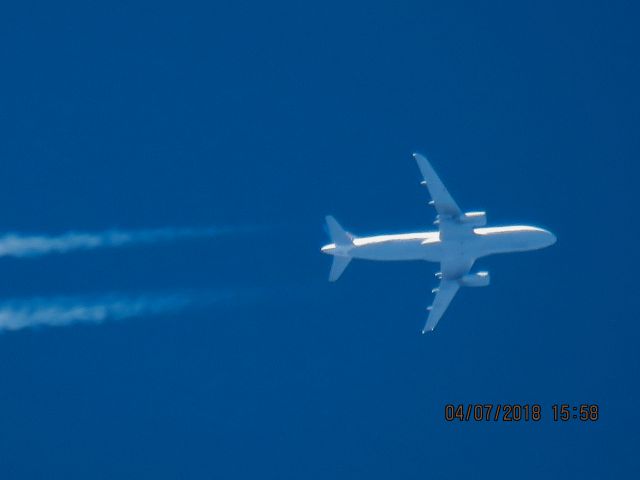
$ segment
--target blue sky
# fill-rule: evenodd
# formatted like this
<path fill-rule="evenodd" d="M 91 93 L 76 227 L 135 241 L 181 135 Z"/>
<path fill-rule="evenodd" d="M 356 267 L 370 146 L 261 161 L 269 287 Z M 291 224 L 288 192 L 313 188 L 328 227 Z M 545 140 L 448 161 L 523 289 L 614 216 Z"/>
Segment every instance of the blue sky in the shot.
<path fill-rule="evenodd" d="M 0 38 L 3 74 L 0 80 L 0 232 L 57 236 L 70 231 L 91 232 L 226 227 L 242 229 L 236 233 L 29 258 L 0 257 L 1 301 L 99 297 L 116 293 L 129 297 L 187 291 L 232 293 L 225 302 L 110 322 L 0 333 L 0 478 L 499 478 L 634 477 L 639 473 L 638 300 L 635 290 L 637 259 L 632 193 L 638 171 L 638 10 L 632 2 L 372 2 L 350 3 L 164 2 L 26 2 L 2 8 Z M 420 336 L 438 266 L 425 263 L 353 263 L 337 284 L 326 283 L 330 261 L 318 251 L 326 239 L 322 218 L 329 212 L 356 234 L 430 229 L 433 216 L 411 152 L 426 153 L 463 209 L 486 209 L 491 224 L 532 223 L 553 230 L 559 242 L 547 250 L 480 260 L 476 267 L 492 272 L 490 288 L 462 290 L 432 336 Z M 541 403 L 547 416 L 538 424 L 446 423 L 442 416 L 445 403 Z M 555 424 L 549 417 L 552 403 L 599 403 L 602 420 L 589 424 Z"/>

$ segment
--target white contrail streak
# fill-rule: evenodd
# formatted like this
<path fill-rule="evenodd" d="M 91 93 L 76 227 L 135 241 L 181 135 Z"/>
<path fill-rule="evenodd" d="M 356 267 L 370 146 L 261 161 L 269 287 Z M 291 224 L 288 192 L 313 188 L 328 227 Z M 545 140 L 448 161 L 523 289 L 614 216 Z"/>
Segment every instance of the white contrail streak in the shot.
<path fill-rule="evenodd" d="M 4 301 L 0 302 L 0 332 L 40 326 L 63 326 L 81 322 L 98 324 L 108 320 L 119 320 L 132 317 L 175 313 L 191 307 L 206 306 L 228 296 L 219 292 L 187 292 L 177 293 L 173 292 L 168 294 L 148 294 L 136 296 L 113 294 L 100 296 L 36 298 Z"/>
<path fill-rule="evenodd" d="M 208 237 L 231 233 L 242 229 L 236 228 L 210 228 L 168 228 L 131 231 L 115 230 L 93 233 L 69 232 L 58 236 L 42 235 L 24 235 L 11 233 L 0 236 L 0 257 L 5 256 L 23 257 L 36 256 L 54 253 L 63 253 L 75 250 L 90 250 L 100 248 L 117 247 L 134 244 L 145 244 L 161 242 L 168 242 L 185 238 Z"/>

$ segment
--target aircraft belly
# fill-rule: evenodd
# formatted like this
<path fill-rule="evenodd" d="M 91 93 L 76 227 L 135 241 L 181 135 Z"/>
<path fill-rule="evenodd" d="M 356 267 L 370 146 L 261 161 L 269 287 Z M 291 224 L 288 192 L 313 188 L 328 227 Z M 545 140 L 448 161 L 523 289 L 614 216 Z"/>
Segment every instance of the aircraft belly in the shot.
<path fill-rule="evenodd" d="M 478 243 L 479 248 L 478 257 L 501 253 L 517 252 L 522 251 L 534 250 L 541 247 L 540 242 L 540 234 L 536 232 L 506 232 L 487 235 L 483 236 L 482 241 Z"/>
<path fill-rule="evenodd" d="M 410 241 L 395 241 L 383 242 L 359 246 L 351 251 L 351 255 L 356 258 L 375 260 L 424 260 L 439 261 L 436 259 L 426 258 L 435 256 L 429 253 L 437 247 L 430 245 L 422 245 L 422 240 L 412 240 Z"/>

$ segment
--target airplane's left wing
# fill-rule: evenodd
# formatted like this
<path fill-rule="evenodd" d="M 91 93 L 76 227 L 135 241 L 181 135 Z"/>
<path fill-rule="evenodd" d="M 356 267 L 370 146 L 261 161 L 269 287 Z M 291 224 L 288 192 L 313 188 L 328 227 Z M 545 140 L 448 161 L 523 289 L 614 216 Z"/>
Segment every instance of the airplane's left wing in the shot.
<path fill-rule="evenodd" d="M 459 283 L 454 280 L 446 280 L 442 279 L 436 291 L 437 292 L 433 303 L 431 307 L 429 307 L 430 312 L 426 323 L 422 331 L 423 334 L 429 331 L 433 331 L 460 287 Z"/>
<path fill-rule="evenodd" d="M 475 259 L 467 257 L 458 257 L 444 260 L 440 263 L 441 271 L 436 275 L 441 278 L 440 285 L 434 289 L 435 297 L 433 303 L 429 308 L 429 315 L 426 323 L 422 331 L 424 333 L 434 330 L 437 324 L 456 294 L 460 286 L 459 279 L 466 275 L 473 266 Z"/>

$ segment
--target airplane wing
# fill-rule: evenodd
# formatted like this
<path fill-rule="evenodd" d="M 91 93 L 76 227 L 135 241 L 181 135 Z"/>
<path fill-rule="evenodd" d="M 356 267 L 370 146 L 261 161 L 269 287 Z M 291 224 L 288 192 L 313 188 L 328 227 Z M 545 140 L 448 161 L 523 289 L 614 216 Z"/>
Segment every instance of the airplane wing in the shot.
<path fill-rule="evenodd" d="M 429 331 L 433 331 L 460 287 L 459 283 L 454 280 L 446 280 L 442 279 L 439 286 L 436 290 L 437 294 L 431 307 L 429 307 L 430 312 L 426 323 L 422 331 L 423 334 Z"/>
<path fill-rule="evenodd" d="M 446 280 L 456 280 L 467 274 L 473 266 L 476 258 L 466 257 L 456 257 L 452 258 L 443 259 L 440 264 L 440 276 Z"/>
<path fill-rule="evenodd" d="M 463 257 L 459 257 L 454 259 L 449 259 L 441 262 L 441 272 L 437 275 L 441 278 L 440 285 L 434 289 L 435 297 L 433 303 L 429 309 L 429 315 L 426 323 L 422 331 L 423 334 L 429 331 L 433 331 L 460 287 L 458 279 L 467 274 L 472 267 L 476 259 Z"/>
<path fill-rule="evenodd" d="M 444 185 L 431 165 L 425 157 L 414 152 L 413 156 L 416 161 L 424 179 L 422 183 L 426 185 L 433 202 L 433 205 L 440 216 L 447 217 L 459 217 L 462 213 L 457 204 Z"/>

